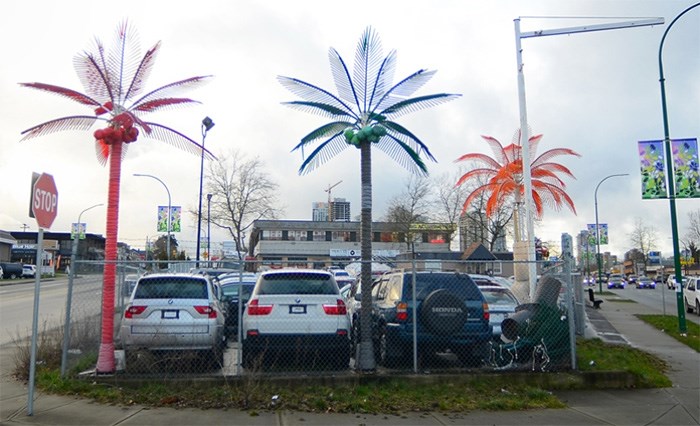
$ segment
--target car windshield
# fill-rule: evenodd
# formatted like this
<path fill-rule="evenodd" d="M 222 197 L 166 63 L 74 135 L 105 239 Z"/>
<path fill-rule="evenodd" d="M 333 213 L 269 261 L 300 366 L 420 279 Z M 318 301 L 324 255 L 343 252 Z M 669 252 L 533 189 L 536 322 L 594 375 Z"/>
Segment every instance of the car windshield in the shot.
<path fill-rule="evenodd" d="M 208 299 L 207 286 L 207 282 L 203 279 L 199 279 L 188 277 L 150 277 L 148 278 L 142 278 L 138 283 L 134 295 L 134 299 L 152 299 L 156 298 L 179 299 Z"/>
<path fill-rule="evenodd" d="M 229 298 L 236 299 L 239 297 L 239 288 L 242 286 L 236 282 L 234 283 L 228 283 L 221 286 L 223 295 L 225 298 Z M 241 283 L 243 288 L 242 290 L 244 301 L 249 299 L 254 287 L 254 283 Z"/>
<path fill-rule="evenodd" d="M 313 273 L 293 272 L 295 273 L 278 273 L 266 275 L 261 279 L 257 293 L 261 295 L 296 294 L 338 294 L 338 287 L 332 279 L 330 275 Z"/>
<path fill-rule="evenodd" d="M 482 290 L 485 299 L 488 304 L 498 305 L 509 304 L 518 304 L 518 303 L 514 296 L 513 296 L 507 292 L 495 290 Z"/>

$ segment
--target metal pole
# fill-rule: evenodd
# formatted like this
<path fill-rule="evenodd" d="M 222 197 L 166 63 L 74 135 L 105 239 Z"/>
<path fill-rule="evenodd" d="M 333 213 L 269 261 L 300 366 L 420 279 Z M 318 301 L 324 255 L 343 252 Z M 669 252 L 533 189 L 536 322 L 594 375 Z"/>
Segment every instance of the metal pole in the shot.
<path fill-rule="evenodd" d="M 64 377 L 67 365 L 67 356 L 70 337 L 70 331 L 69 327 L 70 321 L 70 315 L 72 303 L 72 294 L 74 279 L 76 275 L 76 261 L 78 250 L 78 244 L 80 239 L 81 223 L 82 214 L 91 209 L 103 205 L 103 203 L 99 203 L 87 208 L 80 212 L 77 223 L 78 227 L 76 234 L 73 239 L 73 244 L 71 256 L 70 269 L 68 284 L 66 305 L 64 325 L 64 332 L 62 350 L 61 370 L 60 371 L 61 377 Z"/>
<path fill-rule="evenodd" d="M 682 286 L 683 284 L 679 253 L 679 240 L 675 202 L 674 177 L 672 164 L 671 145 L 665 90 L 665 80 L 663 70 L 662 53 L 664 42 L 669 31 L 678 19 L 693 8 L 700 6 L 700 3 L 696 3 L 683 11 L 672 21 L 666 29 L 662 37 L 659 48 L 659 77 L 661 92 L 662 108 L 664 132 L 664 141 L 666 156 L 667 173 L 668 177 L 669 201 L 673 245 L 674 261 L 674 274 L 676 282 L 676 292 L 677 308 L 679 327 L 679 332 L 683 334 L 687 332 L 685 313 L 683 303 Z"/>
<path fill-rule="evenodd" d="M 132 176 L 145 177 L 149 177 L 154 179 L 160 182 L 166 190 L 168 197 L 168 209 L 166 225 L 167 227 L 167 239 L 166 246 L 167 256 L 166 258 L 169 263 L 171 256 L 171 216 L 172 218 L 171 212 L 172 208 L 171 203 L 171 194 L 166 184 L 159 178 L 155 176 L 147 174 L 138 174 L 136 173 Z"/>
<path fill-rule="evenodd" d="M 209 117 L 205 117 L 202 121 L 201 127 L 202 133 L 201 159 L 200 168 L 199 194 L 198 199 L 198 219 L 196 249 L 196 267 L 199 267 L 200 254 L 201 236 L 202 203 L 203 181 L 204 150 L 206 136 L 208 132 L 214 125 L 213 121 Z"/>
<path fill-rule="evenodd" d="M 37 347 L 38 321 L 40 293 L 41 269 L 43 265 L 43 228 L 39 227 L 38 231 L 36 263 L 40 268 L 35 275 L 34 303 L 33 308 L 32 333 L 31 341 L 30 358 L 29 384 L 28 389 L 28 397 L 27 412 L 28 416 L 33 416 L 33 407 L 35 380 Z"/>
<path fill-rule="evenodd" d="M 207 249 L 207 258 L 209 262 L 209 266 L 211 267 L 211 256 L 210 245 L 211 241 L 210 220 L 210 204 L 212 196 L 212 194 L 207 194 Z"/>
<path fill-rule="evenodd" d="M 599 289 L 599 293 L 603 294 L 602 293 L 602 260 L 600 252 L 600 234 L 598 216 L 598 208 L 597 193 L 600 186 L 604 181 L 613 177 L 628 176 L 628 174 L 613 174 L 605 177 L 598 183 L 595 189 L 594 196 L 595 220 L 595 226 L 597 253 L 598 277 Z"/>

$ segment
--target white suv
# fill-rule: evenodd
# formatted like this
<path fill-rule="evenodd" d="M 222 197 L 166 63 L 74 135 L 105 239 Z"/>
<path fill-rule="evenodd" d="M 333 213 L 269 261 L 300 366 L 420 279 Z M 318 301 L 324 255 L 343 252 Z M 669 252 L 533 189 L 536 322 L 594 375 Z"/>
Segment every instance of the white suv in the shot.
<path fill-rule="evenodd" d="M 683 295 L 685 308 L 688 313 L 695 311 L 696 315 L 700 315 L 700 277 L 688 277 L 684 279 L 685 283 L 683 290 Z"/>
<path fill-rule="evenodd" d="M 282 363 L 300 361 L 308 365 L 327 365 L 337 369 L 347 369 L 349 365 L 351 343 L 350 336 L 351 324 L 347 308 L 332 273 L 320 270 L 284 269 L 264 271 L 259 277 L 244 311 L 242 319 L 242 335 L 243 365 L 247 368 L 255 367 L 265 361 L 277 360 Z"/>

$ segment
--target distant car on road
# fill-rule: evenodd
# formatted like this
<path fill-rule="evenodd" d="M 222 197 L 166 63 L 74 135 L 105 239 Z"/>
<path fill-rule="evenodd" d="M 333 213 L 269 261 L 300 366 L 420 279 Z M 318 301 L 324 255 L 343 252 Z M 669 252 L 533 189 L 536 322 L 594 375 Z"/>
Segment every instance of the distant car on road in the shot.
<path fill-rule="evenodd" d="M 344 270 L 336 269 L 329 270 L 334 276 L 339 288 L 343 288 L 346 285 L 351 284 L 355 284 L 356 280 L 348 271 Z"/>
<path fill-rule="evenodd" d="M 655 289 L 656 287 L 656 282 L 652 279 L 649 277 L 643 276 L 639 276 L 641 277 L 638 277 L 635 283 L 637 289 Z"/>
<path fill-rule="evenodd" d="M 608 278 L 607 284 L 607 288 L 610 289 L 618 288 L 620 289 L 624 289 L 626 284 L 623 275 L 619 274 L 611 274 Z"/>

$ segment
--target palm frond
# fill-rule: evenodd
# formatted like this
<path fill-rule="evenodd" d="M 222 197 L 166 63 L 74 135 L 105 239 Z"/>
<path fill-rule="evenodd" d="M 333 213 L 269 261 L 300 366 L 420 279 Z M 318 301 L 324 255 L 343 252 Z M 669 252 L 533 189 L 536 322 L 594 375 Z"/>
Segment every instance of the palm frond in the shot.
<path fill-rule="evenodd" d="M 145 53 L 135 72 L 130 86 L 125 95 L 125 99 L 130 99 L 139 95 L 143 90 L 145 82 L 150 74 L 152 68 L 158 53 L 160 45 L 160 41 Z"/>
<path fill-rule="evenodd" d="M 355 114 L 353 108 L 348 105 L 335 95 L 317 86 L 298 79 L 282 76 L 278 76 L 278 81 L 287 89 L 298 96 L 307 101 L 327 104 L 346 111 L 351 114 Z"/>
<path fill-rule="evenodd" d="M 100 102 L 86 95 L 68 88 L 42 83 L 18 83 L 22 86 L 44 91 L 71 99 L 82 104 L 92 106 L 99 106 Z"/>
<path fill-rule="evenodd" d="M 378 103 L 377 108 L 379 110 L 385 109 L 409 97 L 431 79 L 437 71 L 427 71 L 422 69 L 410 75 L 387 90 Z"/>
<path fill-rule="evenodd" d="M 100 104 L 104 103 L 107 101 L 113 101 L 112 91 L 106 71 L 101 66 L 102 62 L 100 61 L 99 50 L 102 47 L 98 45 L 98 55 L 86 52 L 76 55 L 73 60 L 75 70 L 86 92 L 91 96 L 97 98 Z"/>
<path fill-rule="evenodd" d="M 328 123 L 320 127 L 309 133 L 309 134 L 302 138 L 301 142 L 291 151 L 293 151 L 318 139 L 331 137 L 332 138 L 343 132 L 346 129 L 353 126 L 353 124 L 345 121 L 338 121 L 334 122 Z"/>
<path fill-rule="evenodd" d="M 495 160 L 491 157 L 485 154 L 479 153 L 468 153 L 470 154 L 465 154 L 456 159 L 454 162 L 469 161 L 476 161 L 491 167 L 494 171 L 494 172 L 498 170 L 502 165 Z"/>
<path fill-rule="evenodd" d="M 394 96 L 386 96 L 387 92 L 391 90 L 390 84 L 392 84 L 397 61 L 396 57 L 396 53 L 393 49 L 382 61 L 376 76 L 372 89 L 372 93 L 368 105 L 370 111 L 374 111 L 389 105 L 397 101 Z M 386 103 L 381 102 L 386 99 Z"/>
<path fill-rule="evenodd" d="M 354 104 L 359 107 L 357 96 L 347 66 L 339 53 L 333 48 L 329 48 L 329 61 L 336 88 L 338 91 L 339 97 L 346 102 Z"/>
<path fill-rule="evenodd" d="M 489 178 L 495 174 L 495 170 L 488 168 L 480 168 L 476 169 L 473 169 L 467 172 L 460 177 L 454 186 L 459 186 L 463 184 L 467 181 L 474 178 L 485 177 Z"/>
<path fill-rule="evenodd" d="M 201 102 L 186 98 L 162 98 L 160 99 L 154 99 L 150 101 L 141 103 L 130 108 L 130 111 L 147 112 L 152 112 L 157 110 L 168 109 L 186 104 L 195 103 L 199 104 Z"/>
<path fill-rule="evenodd" d="M 107 57 L 106 69 L 110 75 L 114 78 L 112 82 L 112 93 L 119 104 L 124 104 L 126 100 L 126 94 L 133 76 L 139 64 L 140 50 L 136 29 L 129 25 L 128 20 L 124 20 L 117 28 L 115 36 L 115 41 L 112 45 Z"/>
<path fill-rule="evenodd" d="M 300 167 L 298 172 L 302 175 L 312 171 L 332 158 L 351 145 L 346 144 L 343 134 L 337 134 L 319 145 L 304 161 Z"/>
<path fill-rule="evenodd" d="M 291 102 L 283 102 L 282 104 L 298 110 L 324 116 L 325 117 L 335 118 L 340 117 L 349 117 L 355 120 L 360 120 L 353 112 L 348 113 L 346 110 L 337 108 L 335 106 L 323 103 L 302 101 L 293 101 Z"/>
<path fill-rule="evenodd" d="M 581 157 L 581 155 L 571 149 L 565 148 L 554 148 L 556 149 L 551 149 L 543 153 L 535 159 L 532 163 L 533 167 L 546 162 L 555 157 L 565 155 L 570 155 L 578 157 Z"/>
<path fill-rule="evenodd" d="M 388 134 L 377 143 L 377 147 L 403 167 L 413 173 L 428 175 L 427 167 L 417 152 L 407 144 L 389 134 Z M 434 159 L 428 152 L 429 158 Z"/>
<path fill-rule="evenodd" d="M 212 153 L 197 142 L 185 135 L 169 127 L 157 123 L 149 122 L 145 122 L 151 129 L 151 133 L 143 133 L 138 137 L 143 138 L 148 138 L 158 140 L 169 144 L 178 148 L 196 155 L 202 155 L 202 150 L 207 160 L 215 160 L 216 158 Z"/>
<path fill-rule="evenodd" d="M 367 110 L 370 93 L 370 85 L 375 79 L 379 67 L 382 61 L 382 45 L 377 33 L 372 28 L 368 26 L 362 35 L 357 45 L 353 75 L 353 84 L 356 89 L 362 112 Z"/>
<path fill-rule="evenodd" d="M 431 160 L 437 162 L 437 160 L 433 157 L 428 148 L 420 139 L 407 129 L 396 122 L 390 121 L 383 121 L 382 124 L 389 130 L 387 135 L 397 140 L 399 140 L 410 145 L 414 151 L 420 154 L 424 152 L 427 157 Z M 393 132 L 398 133 L 398 137 L 391 134 Z"/>
<path fill-rule="evenodd" d="M 474 189 L 469 195 L 468 195 L 463 204 L 462 211 L 461 213 L 464 214 L 468 209 L 469 205 L 471 205 L 475 199 L 481 196 L 482 193 L 486 193 L 489 190 L 490 186 L 489 184 L 484 184 Z"/>
<path fill-rule="evenodd" d="M 553 183 L 561 187 L 562 188 L 566 188 L 565 182 L 558 177 L 553 171 L 542 168 L 531 169 L 531 177 L 533 180 L 540 180 L 544 182 Z"/>
<path fill-rule="evenodd" d="M 494 153 L 495 159 L 498 163 L 502 165 L 512 161 L 507 155 L 502 144 L 494 137 L 485 135 L 480 135 L 489 145 L 493 153 Z"/>
<path fill-rule="evenodd" d="M 533 165 L 532 170 L 536 170 L 544 168 L 552 171 L 561 173 L 575 179 L 575 177 L 571 171 L 565 166 L 561 164 L 557 163 L 540 163 L 536 165 Z"/>
<path fill-rule="evenodd" d="M 209 81 L 207 80 L 213 76 L 207 75 L 205 76 L 197 76 L 174 82 L 160 87 L 146 94 L 131 104 L 133 106 L 148 102 L 154 99 L 170 97 L 170 94 L 177 91 L 188 90 L 197 87 Z M 133 107 L 129 107 L 130 110 Z"/>
<path fill-rule="evenodd" d="M 45 122 L 25 130 L 20 133 L 25 136 L 19 141 L 22 141 L 33 138 L 61 131 L 74 130 L 87 130 L 98 120 L 107 120 L 93 116 L 67 116 Z"/>
<path fill-rule="evenodd" d="M 394 118 L 408 113 L 435 106 L 449 101 L 461 96 L 458 94 L 444 94 L 427 95 L 409 99 L 395 103 L 395 104 L 385 109 L 380 111 L 380 114 Z"/>

